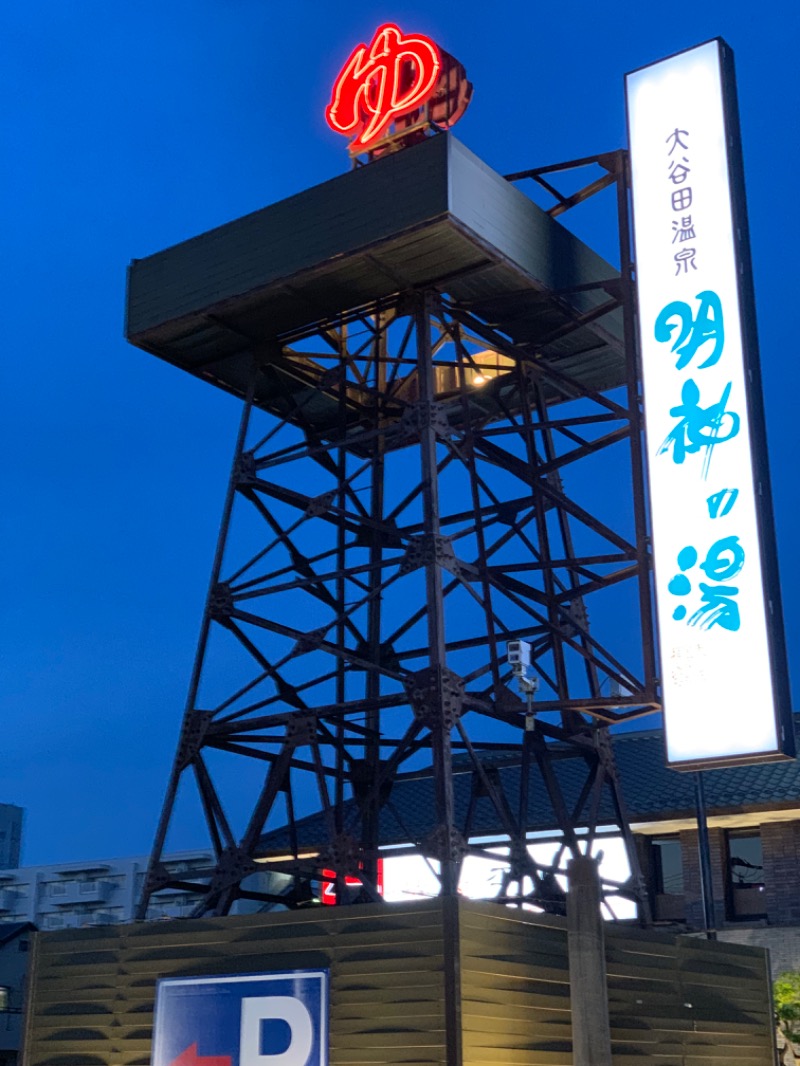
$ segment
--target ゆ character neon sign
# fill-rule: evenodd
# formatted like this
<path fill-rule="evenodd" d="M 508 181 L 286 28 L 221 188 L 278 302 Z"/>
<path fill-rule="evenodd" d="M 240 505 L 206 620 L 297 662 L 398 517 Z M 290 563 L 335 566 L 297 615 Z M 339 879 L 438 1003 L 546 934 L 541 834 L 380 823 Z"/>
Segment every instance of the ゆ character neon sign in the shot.
<path fill-rule="evenodd" d="M 387 23 L 377 29 L 370 44 L 359 44 L 346 61 L 334 83 L 331 102 L 326 109 L 326 119 L 332 130 L 353 138 L 349 150 L 353 156 L 371 150 L 388 135 L 393 124 L 405 119 L 405 126 L 413 124 L 424 107 L 428 105 L 428 124 L 448 128 L 463 114 L 471 95 L 471 88 L 462 66 L 423 34 L 404 35 L 395 24 Z"/>

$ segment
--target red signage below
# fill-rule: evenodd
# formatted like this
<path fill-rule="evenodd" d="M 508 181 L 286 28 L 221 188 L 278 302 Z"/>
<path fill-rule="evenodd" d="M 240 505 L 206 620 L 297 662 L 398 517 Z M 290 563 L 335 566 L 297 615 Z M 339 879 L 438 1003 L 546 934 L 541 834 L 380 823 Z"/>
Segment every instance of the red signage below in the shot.
<path fill-rule="evenodd" d="M 461 66 L 429 38 L 420 34 L 405 36 L 396 25 L 387 22 L 376 31 L 370 45 L 361 44 L 356 47 L 344 65 L 334 84 L 331 102 L 326 109 L 326 119 L 332 129 L 351 138 L 350 153 L 356 155 L 372 150 L 391 135 L 392 125 L 401 138 L 407 137 L 412 126 L 422 133 L 427 126 L 449 127 L 463 114 L 471 95 L 471 87 Z"/>
<path fill-rule="evenodd" d="M 336 905 L 336 872 L 325 868 L 322 872 L 324 880 L 321 881 L 320 902 L 326 905 Z M 378 892 L 382 895 L 384 890 L 383 877 L 383 859 L 377 859 L 377 881 L 376 885 Z M 362 884 L 361 879 L 347 874 L 344 879 L 346 888 L 360 888 Z"/>
<path fill-rule="evenodd" d="M 195 1042 L 178 1055 L 169 1066 L 231 1066 L 231 1056 L 224 1055 L 212 1056 L 198 1055 L 198 1043 Z"/>

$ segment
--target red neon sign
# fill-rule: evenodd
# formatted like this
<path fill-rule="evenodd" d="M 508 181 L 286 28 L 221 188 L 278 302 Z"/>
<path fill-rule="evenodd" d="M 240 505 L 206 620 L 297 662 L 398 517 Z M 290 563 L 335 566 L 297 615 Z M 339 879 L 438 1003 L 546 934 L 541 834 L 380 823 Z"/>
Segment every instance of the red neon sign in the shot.
<path fill-rule="evenodd" d="M 326 109 L 326 119 L 331 129 L 348 136 L 355 134 L 350 150 L 355 152 L 363 151 L 380 139 L 393 121 L 416 110 L 434 95 L 443 64 L 442 52 L 431 39 L 423 35 L 404 36 L 396 25 L 387 22 L 377 30 L 369 46 L 362 43 L 355 48 L 343 67 L 334 84 L 331 102 Z"/>
<path fill-rule="evenodd" d="M 320 902 L 326 905 L 336 905 L 336 872 L 325 868 L 322 872 L 323 879 L 321 883 Z M 376 887 L 379 894 L 383 895 L 384 886 L 383 877 L 383 858 L 377 860 L 377 872 Z M 360 888 L 363 882 L 357 877 L 346 875 L 344 879 L 346 888 Z"/>

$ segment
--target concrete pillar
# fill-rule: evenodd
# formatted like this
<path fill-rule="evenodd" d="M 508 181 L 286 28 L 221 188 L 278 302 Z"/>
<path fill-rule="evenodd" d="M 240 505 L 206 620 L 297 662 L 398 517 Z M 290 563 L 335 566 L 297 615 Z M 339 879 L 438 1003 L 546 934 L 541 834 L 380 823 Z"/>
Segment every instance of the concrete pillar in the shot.
<path fill-rule="evenodd" d="M 573 1066 L 611 1066 L 611 1047 L 603 921 L 600 910 L 600 887 L 597 860 L 581 855 L 572 859 L 567 866 L 568 886 L 567 908 L 569 965 L 573 1052 Z"/>

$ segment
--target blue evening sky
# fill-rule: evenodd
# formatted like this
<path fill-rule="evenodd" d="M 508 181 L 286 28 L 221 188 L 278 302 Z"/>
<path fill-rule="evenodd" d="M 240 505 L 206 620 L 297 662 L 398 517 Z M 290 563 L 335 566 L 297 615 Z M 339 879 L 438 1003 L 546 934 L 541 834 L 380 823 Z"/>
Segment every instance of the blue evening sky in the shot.
<path fill-rule="evenodd" d="M 796 330 L 796 263 L 800 239 L 795 186 L 800 170 L 797 55 L 800 18 L 796 4 L 749 5 L 742 2 L 539 4 L 514 0 L 450 4 L 235 0 L 139 0 L 135 3 L 33 0 L 5 7 L 0 54 L 0 195 L 3 216 L 2 319 L 3 578 L 0 705 L 3 727 L 1 800 L 26 807 L 24 862 L 39 863 L 148 851 L 175 745 L 238 418 L 236 401 L 124 343 L 122 331 L 126 263 L 341 173 L 348 167 L 345 140 L 329 131 L 322 116 L 332 81 L 348 51 L 386 19 L 429 34 L 467 66 L 476 95 L 456 135 L 495 169 L 507 172 L 613 149 L 624 145 L 623 73 L 718 34 L 732 44 L 737 64 L 780 563 L 791 670 L 800 677 L 800 555 L 796 544 L 800 377 Z M 607 231 L 597 230 L 597 249 L 612 257 Z M 199 844 L 188 834 L 176 846 Z"/>

